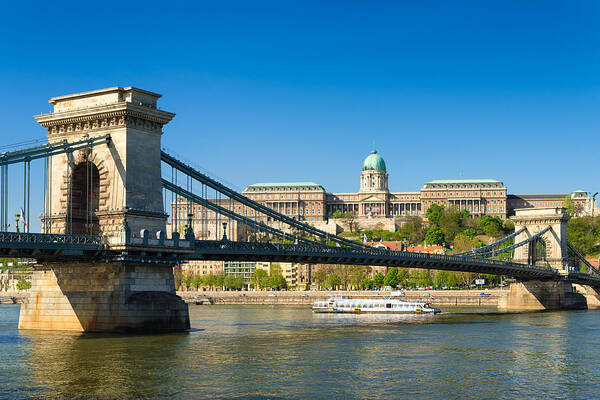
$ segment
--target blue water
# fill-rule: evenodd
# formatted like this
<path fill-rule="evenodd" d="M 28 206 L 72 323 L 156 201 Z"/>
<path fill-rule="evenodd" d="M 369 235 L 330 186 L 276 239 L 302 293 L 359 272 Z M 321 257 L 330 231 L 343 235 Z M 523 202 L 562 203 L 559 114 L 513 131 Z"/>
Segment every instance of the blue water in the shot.
<path fill-rule="evenodd" d="M 190 306 L 193 331 L 183 334 L 122 336 L 23 331 L 17 331 L 19 306 L 0 306 L 0 399 L 41 398 L 191 398 L 296 399 L 355 398 L 362 399 L 393 398 L 429 399 L 515 398 L 587 399 L 600 398 L 600 312 L 590 311 L 513 314 L 481 313 L 477 310 L 451 309 L 454 313 L 435 316 L 382 316 L 313 314 L 304 306 Z"/>

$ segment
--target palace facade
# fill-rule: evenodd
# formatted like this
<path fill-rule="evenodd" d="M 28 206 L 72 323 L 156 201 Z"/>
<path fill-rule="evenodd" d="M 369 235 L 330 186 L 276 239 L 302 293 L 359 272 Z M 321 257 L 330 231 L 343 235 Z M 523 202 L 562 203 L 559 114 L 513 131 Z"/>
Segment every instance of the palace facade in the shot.
<path fill-rule="evenodd" d="M 257 183 L 247 186 L 242 193 L 247 197 L 289 217 L 309 223 L 334 234 L 343 229 L 330 218 L 338 211 L 352 214 L 356 228 L 369 229 L 378 226 L 394 231 L 402 222 L 402 217 L 417 216 L 424 218 L 427 209 L 434 204 L 466 210 L 474 217 L 486 214 L 507 219 L 513 209 L 531 207 L 562 207 L 566 194 L 507 194 L 507 188 L 501 181 L 494 179 L 473 179 L 433 180 L 425 183 L 419 191 L 393 192 L 389 190 L 388 181 L 389 177 L 384 159 L 374 150 L 363 160 L 358 192 L 331 193 L 318 183 L 308 181 L 304 182 Z M 184 225 L 191 221 L 197 239 L 207 239 L 218 240 L 226 237 L 232 240 L 246 240 L 251 233 L 247 227 L 202 206 L 179 199 L 171 204 L 171 228 L 176 227 L 182 234 Z M 248 218 L 282 229 L 276 222 L 244 205 L 229 199 L 208 199 L 213 203 Z M 598 215 L 594 198 L 584 191 L 579 190 L 570 194 L 574 204 L 576 215 Z"/>
<path fill-rule="evenodd" d="M 303 221 L 314 222 L 325 221 L 337 211 L 350 213 L 359 218 L 390 218 L 402 216 L 423 216 L 430 205 L 454 206 L 462 210 L 467 210 L 474 216 L 486 214 L 496 215 L 505 218 L 507 213 L 507 190 L 501 181 L 489 179 L 434 180 L 426 183 L 419 191 L 399 192 L 390 192 L 388 185 L 388 175 L 384 159 L 375 150 L 364 159 L 361 171 L 359 191 L 350 193 L 329 193 L 319 184 L 311 182 L 259 183 L 248 186 L 242 194 L 275 210 Z"/>

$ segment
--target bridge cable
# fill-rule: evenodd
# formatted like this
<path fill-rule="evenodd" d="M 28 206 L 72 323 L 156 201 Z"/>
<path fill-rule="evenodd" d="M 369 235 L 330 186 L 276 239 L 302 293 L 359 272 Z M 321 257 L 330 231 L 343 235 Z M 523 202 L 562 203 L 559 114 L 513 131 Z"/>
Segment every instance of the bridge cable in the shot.
<path fill-rule="evenodd" d="M 328 239 L 348 247 L 362 248 L 362 245 L 353 241 L 335 235 L 331 235 L 321 230 L 293 219 L 277 212 L 240 194 L 209 177 L 201 173 L 184 163 L 176 159 L 162 150 L 161 155 L 162 161 L 189 175 L 239 202 L 276 220 L 280 220 L 300 230 L 319 237 L 326 240 Z"/>

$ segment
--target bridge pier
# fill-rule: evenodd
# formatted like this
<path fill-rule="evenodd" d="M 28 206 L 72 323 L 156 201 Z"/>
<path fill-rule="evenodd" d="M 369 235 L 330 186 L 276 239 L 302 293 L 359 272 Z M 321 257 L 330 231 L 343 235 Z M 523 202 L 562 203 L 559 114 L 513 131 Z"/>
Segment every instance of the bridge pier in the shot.
<path fill-rule="evenodd" d="M 47 264 L 33 272 L 31 293 L 27 302 L 21 306 L 19 324 L 19 329 L 64 330 L 86 332 L 161 332 L 184 331 L 190 328 L 188 309 L 187 304 L 176 294 L 172 269 L 172 265 L 129 262 L 66 262 Z"/>
<path fill-rule="evenodd" d="M 529 281 L 514 283 L 510 285 L 508 295 L 500 299 L 499 306 L 501 310 L 514 312 L 552 310 L 562 310 L 587 309 L 586 297 L 579 293 L 575 292 L 571 283 L 567 281 L 560 280 L 558 281 Z"/>

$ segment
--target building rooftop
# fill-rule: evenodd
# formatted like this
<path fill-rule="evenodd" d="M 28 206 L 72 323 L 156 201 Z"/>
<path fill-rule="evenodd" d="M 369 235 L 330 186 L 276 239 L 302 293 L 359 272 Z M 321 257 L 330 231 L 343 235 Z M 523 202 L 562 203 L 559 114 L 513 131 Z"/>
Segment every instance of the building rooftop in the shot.
<path fill-rule="evenodd" d="M 457 184 L 480 183 L 501 183 L 503 182 L 493 179 L 451 179 L 447 180 L 433 180 L 425 183 L 428 184 Z"/>
<path fill-rule="evenodd" d="M 297 187 L 316 186 L 322 189 L 323 189 L 322 186 L 314 182 L 274 182 L 270 183 L 257 183 L 249 185 L 248 187 L 256 188 L 259 187 Z"/>

